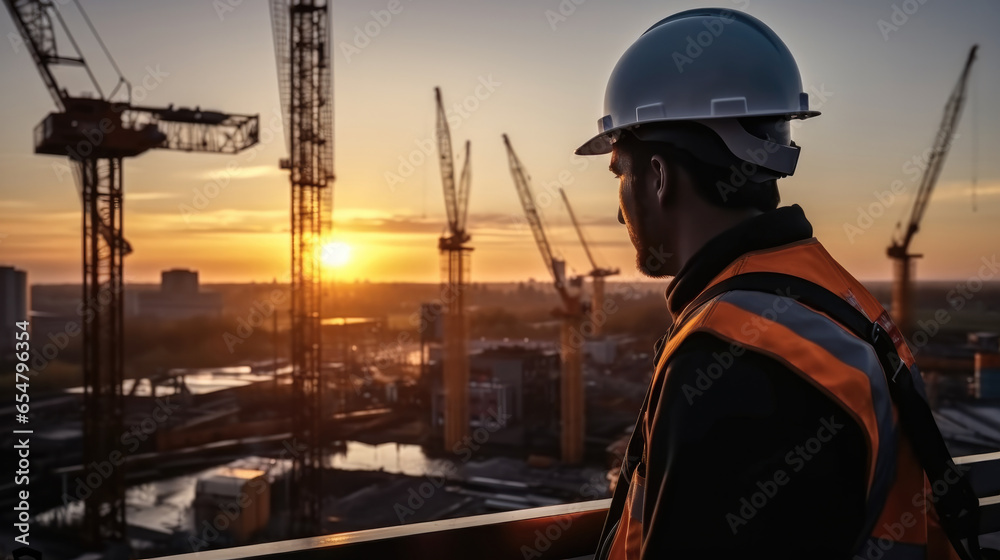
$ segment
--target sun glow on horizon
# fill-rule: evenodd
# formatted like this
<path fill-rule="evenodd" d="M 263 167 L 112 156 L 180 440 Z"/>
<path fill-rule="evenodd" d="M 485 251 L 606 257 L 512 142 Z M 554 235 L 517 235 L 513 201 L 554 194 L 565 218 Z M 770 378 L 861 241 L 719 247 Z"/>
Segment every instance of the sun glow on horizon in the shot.
<path fill-rule="evenodd" d="M 351 245 L 342 241 L 334 241 L 326 243 L 322 247 L 321 261 L 324 265 L 331 268 L 341 268 L 347 265 L 351 259 Z"/>

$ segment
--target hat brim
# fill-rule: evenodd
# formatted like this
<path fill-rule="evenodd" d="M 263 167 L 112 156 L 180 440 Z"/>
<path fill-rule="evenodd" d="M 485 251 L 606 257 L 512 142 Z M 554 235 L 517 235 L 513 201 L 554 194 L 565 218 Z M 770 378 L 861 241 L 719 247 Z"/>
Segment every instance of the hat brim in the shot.
<path fill-rule="evenodd" d="M 611 137 L 614 130 L 601 133 L 593 137 L 574 151 L 576 155 L 586 156 L 601 155 L 611 153 L 613 144 Z"/>
<path fill-rule="evenodd" d="M 587 156 L 592 155 L 601 155 L 611 153 L 613 144 L 611 137 L 618 131 L 644 125 L 667 124 L 673 122 L 741 118 L 765 117 L 772 116 L 781 116 L 791 119 L 805 119 L 817 116 L 822 112 L 811 110 L 793 112 L 781 111 L 767 111 L 756 113 L 733 115 L 710 115 L 702 117 L 694 117 L 659 119 L 641 122 L 626 123 L 597 134 L 573 152 L 577 155 Z"/>

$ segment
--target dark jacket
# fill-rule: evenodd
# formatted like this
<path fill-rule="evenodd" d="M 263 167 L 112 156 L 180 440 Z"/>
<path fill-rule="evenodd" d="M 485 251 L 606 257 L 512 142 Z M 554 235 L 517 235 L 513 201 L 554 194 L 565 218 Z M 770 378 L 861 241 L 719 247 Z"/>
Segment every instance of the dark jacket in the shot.
<path fill-rule="evenodd" d="M 643 469 L 647 487 L 643 502 L 643 558 L 712 557 L 745 558 L 755 550 L 767 557 L 847 557 L 864 521 L 866 445 L 861 429 L 853 419 L 827 396 L 773 358 L 750 351 L 736 352 L 729 344 L 707 333 L 696 333 L 686 339 L 667 364 L 666 374 L 656 378 L 667 380 L 651 387 L 646 407 L 652 421 Z M 769 212 L 749 220 L 713 238 L 683 268 L 667 288 L 667 307 L 675 320 L 689 302 L 695 298 L 716 275 L 744 253 L 770 248 L 812 237 L 812 228 L 798 205 Z M 844 425 L 837 435 L 813 456 L 799 445 L 814 436 L 823 419 Z M 775 473 L 791 469 L 797 474 L 778 492 L 772 492 Z M 723 373 L 713 380 L 704 374 L 712 364 L 723 365 Z M 656 364 L 666 336 L 657 343 Z M 627 483 L 621 480 L 618 491 L 627 491 Z"/>

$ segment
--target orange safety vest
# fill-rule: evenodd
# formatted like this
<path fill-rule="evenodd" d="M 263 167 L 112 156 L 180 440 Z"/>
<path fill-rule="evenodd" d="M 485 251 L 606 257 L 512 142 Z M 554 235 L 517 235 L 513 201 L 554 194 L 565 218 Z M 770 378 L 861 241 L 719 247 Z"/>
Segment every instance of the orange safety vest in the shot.
<path fill-rule="evenodd" d="M 777 294 L 736 290 L 722 293 L 694 310 L 683 324 L 676 325 L 663 350 L 651 384 L 662 383 L 669 358 L 692 332 L 707 332 L 723 340 L 774 358 L 827 395 L 859 424 L 867 442 L 867 520 L 872 532 L 854 557 L 869 560 L 904 560 L 949 557 L 958 558 L 931 516 L 928 520 L 930 487 L 907 438 L 900 433 L 896 408 L 889 393 L 886 377 L 872 346 L 826 315 L 797 302 L 794 294 Z M 734 275 L 756 272 L 775 272 L 795 276 L 819 285 L 836 294 L 888 331 L 902 361 L 914 371 L 914 360 L 901 335 L 880 303 L 813 238 L 769 249 L 750 252 L 737 259 L 707 285 L 703 292 Z M 644 478 L 633 471 L 624 508 L 608 554 L 610 560 L 639 560 L 644 534 L 642 523 Z M 638 428 L 648 446 L 650 416 L 647 409 Z"/>

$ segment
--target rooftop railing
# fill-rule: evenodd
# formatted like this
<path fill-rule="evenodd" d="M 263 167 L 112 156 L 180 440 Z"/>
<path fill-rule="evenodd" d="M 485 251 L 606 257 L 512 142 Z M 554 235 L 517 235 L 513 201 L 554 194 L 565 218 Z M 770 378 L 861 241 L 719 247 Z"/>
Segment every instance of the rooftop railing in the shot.
<path fill-rule="evenodd" d="M 416 560 L 477 558 L 482 560 L 505 559 L 574 560 L 592 557 L 610 502 L 606 499 L 591 501 L 344 533 L 165 557 L 159 560 L 242 560 L 259 559 L 300 560 L 379 560 L 393 558 Z M 1000 452 L 955 458 L 955 463 L 968 467 L 973 486 L 980 499 L 982 535 L 1000 532 Z"/>

